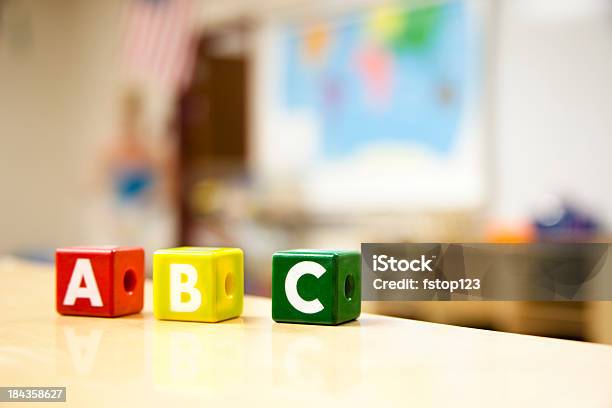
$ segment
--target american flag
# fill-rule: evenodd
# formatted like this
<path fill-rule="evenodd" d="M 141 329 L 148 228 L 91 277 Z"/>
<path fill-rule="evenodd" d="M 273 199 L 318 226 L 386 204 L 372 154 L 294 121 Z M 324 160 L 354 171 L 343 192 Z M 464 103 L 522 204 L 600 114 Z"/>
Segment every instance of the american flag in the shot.
<path fill-rule="evenodd" d="M 169 86 L 174 89 L 178 89 L 187 82 L 191 73 L 193 61 L 192 36 L 192 23 L 191 16 L 192 0 L 132 0 L 127 5 L 123 55 L 124 63 L 129 75 L 151 79 Z"/>

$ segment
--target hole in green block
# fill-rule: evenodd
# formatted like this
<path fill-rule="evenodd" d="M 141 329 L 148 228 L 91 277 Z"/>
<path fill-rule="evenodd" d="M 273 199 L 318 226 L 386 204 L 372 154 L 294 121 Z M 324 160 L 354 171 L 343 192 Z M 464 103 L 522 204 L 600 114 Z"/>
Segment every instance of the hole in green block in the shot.
<path fill-rule="evenodd" d="M 349 301 L 351 300 L 354 294 L 354 280 L 352 275 L 348 275 L 345 277 L 344 286 L 344 294 L 345 298 Z"/>

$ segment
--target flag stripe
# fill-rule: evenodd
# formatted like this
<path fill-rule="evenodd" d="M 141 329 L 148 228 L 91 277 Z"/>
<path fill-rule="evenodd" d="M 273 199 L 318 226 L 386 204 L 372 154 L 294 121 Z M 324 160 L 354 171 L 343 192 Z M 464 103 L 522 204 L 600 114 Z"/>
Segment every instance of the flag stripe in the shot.
<path fill-rule="evenodd" d="M 130 74 L 149 77 L 167 84 L 174 88 L 182 87 L 188 77 L 193 58 L 190 54 L 193 50 L 189 45 L 191 41 L 190 13 L 192 4 L 191 0 L 132 0 L 128 6 L 126 28 L 124 39 L 123 54 L 124 62 Z"/>

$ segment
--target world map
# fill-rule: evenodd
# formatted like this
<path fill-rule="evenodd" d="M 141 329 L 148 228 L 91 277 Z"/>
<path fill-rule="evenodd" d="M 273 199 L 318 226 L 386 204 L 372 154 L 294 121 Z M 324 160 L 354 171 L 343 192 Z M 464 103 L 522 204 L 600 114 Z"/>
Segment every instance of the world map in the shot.
<path fill-rule="evenodd" d="M 468 7 L 461 1 L 452 1 L 443 4 L 417 8 L 401 5 L 380 7 L 372 10 L 355 12 L 314 24 L 288 26 L 284 37 L 282 101 L 288 111 L 306 111 L 314 115 L 321 130 L 321 153 L 327 157 L 340 157 L 352 154 L 376 144 L 397 145 L 418 148 L 432 154 L 443 156 L 450 154 L 456 146 L 465 112 L 475 94 L 478 63 L 478 39 L 470 24 Z"/>

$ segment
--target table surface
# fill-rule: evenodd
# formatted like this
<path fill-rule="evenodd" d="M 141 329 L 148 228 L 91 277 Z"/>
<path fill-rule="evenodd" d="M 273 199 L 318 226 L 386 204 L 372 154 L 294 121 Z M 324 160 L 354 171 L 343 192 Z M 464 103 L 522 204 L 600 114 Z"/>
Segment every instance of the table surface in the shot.
<path fill-rule="evenodd" d="M 216 324 L 158 321 L 152 315 L 152 284 L 147 281 L 144 311 L 140 314 L 116 319 L 60 316 L 54 311 L 54 275 L 52 266 L 30 264 L 7 258 L 0 261 L 0 386 L 66 386 L 69 406 L 100 406 L 137 404 L 141 406 L 202 406 L 204 402 L 241 406 L 284 403 L 299 407 L 320 403 L 372 405 L 421 406 L 526 406 L 612 407 L 612 347 L 608 346 L 480 330 L 365 314 L 357 321 L 336 327 L 279 324 L 272 321 L 270 299 L 246 296 L 243 317 Z"/>

